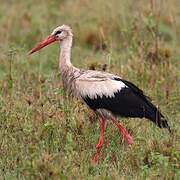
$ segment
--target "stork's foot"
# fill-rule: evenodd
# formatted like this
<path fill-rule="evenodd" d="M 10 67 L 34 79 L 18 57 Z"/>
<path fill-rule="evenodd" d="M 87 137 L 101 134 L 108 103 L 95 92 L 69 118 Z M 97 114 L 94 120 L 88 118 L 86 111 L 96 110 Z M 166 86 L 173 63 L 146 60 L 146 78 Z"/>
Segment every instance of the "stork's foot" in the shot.
<path fill-rule="evenodd" d="M 101 150 L 103 146 L 104 141 L 104 137 L 102 136 L 100 136 L 99 142 L 96 146 L 96 152 L 94 156 L 92 158 L 93 163 L 96 164 L 98 163 Z"/>
<path fill-rule="evenodd" d="M 99 161 L 100 152 L 102 148 L 100 150 L 99 148 L 99 152 L 97 149 L 97 151 L 93 157 L 92 158 L 92 162 L 93 164 L 97 164 Z"/>
<path fill-rule="evenodd" d="M 126 139 L 129 145 L 132 145 L 133 143 L 133 139 L 131 135 L 130 135 L 126 129 L 127 128 L 124 128 L 119 122 L 119 127 L 117 128 L 119 128 L 122 135 L 123 135 L 124 139 Z"/>
<path fill-rule="evenodd" d="M 98 143 L 96 146 L 96 154 L 93 156 L 92 161 L 94 164 L 97 164 L 99 160 L 100 153 L 104 143 L 104 136 L 106 127 L 106 123 L 107 123 L 105 119 L 103 118 L 101 118 L 100 121 L 100 135 Z"/>
<path fill-rule="evenodd" d="M 116 122 L 116 120 L 114 119 L 112 119 L 113 122 L 117 127 L 122 135 L 124 139 L 126 139 L 129 145 L 132 145 L 133 141 L 133 140 L 132 136 L 128 133 L 127 129 L 120 123 Z"/>

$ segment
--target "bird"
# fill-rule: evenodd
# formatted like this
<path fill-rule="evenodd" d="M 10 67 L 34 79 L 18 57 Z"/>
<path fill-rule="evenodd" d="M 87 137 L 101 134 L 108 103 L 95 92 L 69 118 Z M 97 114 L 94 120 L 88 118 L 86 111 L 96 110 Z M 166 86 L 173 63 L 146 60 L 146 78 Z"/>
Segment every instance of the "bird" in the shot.
<path fill-rule="evenodd" d="M 92 159 L 96 164 L 99 160 L 100 155 L 104 142 L 105 131 L 107 126 L 107 122 L 111 122 L 117 127 L 123 138 L 127 141 L 128 145 L 132 145 L 133 141 L 132 136 L 128 132 L 126 128 L 117 120 L 118 117 L 137 118 L 142 118 L 147 119 L 151 121 L 160 128 L 167 128 L 171 133 L 170 127 L 166 119 L 162 114 L 158 108 L 152 103 L 150 98 L 144 94 L 144 92 L 131 82 L 124 79 L 117 75 L 102 71 L 80 69 L 74 66 L 71 62 L 71 53 L 73 38 L 73 33 L 71 27 L 67 25 L 61 25 L 54 29 L 50 35 L 36 45 L 30 50 L 29 55 L 33 53 L 54 42 L 58 41 L 60 45 L 59 66 L 61 74 L 63 86 L 68 93 L 78 98 L 92 110 L 98 115 L 100 126 L 100 134 L 98 142 L 96 146 L 96 152 Z"/>

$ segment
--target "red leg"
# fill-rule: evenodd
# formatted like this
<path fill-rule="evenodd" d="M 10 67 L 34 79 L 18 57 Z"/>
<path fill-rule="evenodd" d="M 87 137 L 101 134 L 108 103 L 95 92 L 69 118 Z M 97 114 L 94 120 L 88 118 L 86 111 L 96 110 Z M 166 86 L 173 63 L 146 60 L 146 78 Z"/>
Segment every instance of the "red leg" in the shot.
<path fill-rule="evenodd" d="M 92 159 L 94 163 L 97 163 L 99 158 L 100 153 L 103 146 L 104 140 L 104 136 L 107 122 L 106 121 L 104 118 L 101 118 L 100 121 L 100 135 L 98 143 L 96 146 L 96 153 L 93 158 L 94 159 Z"/>
<path fill-rule="evenodd" d="M 125 126 L 124 128 L 122 124 L 117 122 L 115 119 L 112 119 L 113 123 L 116 125 L 120 132 L 127 141 L 130 146 L 133 142 L 133 139 L 126 129 Z"/>

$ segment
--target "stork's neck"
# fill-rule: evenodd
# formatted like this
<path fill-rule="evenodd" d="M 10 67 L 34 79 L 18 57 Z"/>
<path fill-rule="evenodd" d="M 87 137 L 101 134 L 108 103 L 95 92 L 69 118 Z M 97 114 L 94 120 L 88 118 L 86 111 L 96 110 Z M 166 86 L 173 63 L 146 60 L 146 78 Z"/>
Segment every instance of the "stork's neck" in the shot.
<path fill-rule="evenodd" d="M 77 74 L 79 71 L 79 69 L 74 67 L 71 63 L 71 54 L 72 40 L 72 36 L 69 36 L 61 42 L 60 43 L 60 54 L 59 63 L 61 74 L 63 85 L 66 90 L 70 93 L 73 93 L 74 86 L 73 85 L 73 80 L 77 75 Z"/>
<path fill-rule="evenodd" d="M 61 72 L 64 68 L 67 68 L 72 67 L 71 60 L 71 54 L 72 40 L 72 36 L 69 36 L 61 42 L 60 43 L 60 53 L 59 64 Z"/>

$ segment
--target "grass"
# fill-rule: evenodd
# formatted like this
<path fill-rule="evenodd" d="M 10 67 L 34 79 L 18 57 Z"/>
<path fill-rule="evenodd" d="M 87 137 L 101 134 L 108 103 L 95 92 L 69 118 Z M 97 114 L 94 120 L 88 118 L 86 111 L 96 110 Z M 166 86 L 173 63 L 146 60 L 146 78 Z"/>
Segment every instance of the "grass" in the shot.
<path fill-rule="evenodd" d="M 0 37 L 1 41 L 0 46 L 0 155 L 0 179 L 180 179 L 180 147 L 179 140 L 180 132 L 179 128 L 180 110 L 180 85 L 179 81 L 180 73 L 180 32 L 179 1 L 175 0 L 161 1 L 126 1 L 120 0 L 105 1 L 101 0 L 91 1 L 85 0 L 37 1 L 4 1 L 0 0 Z M 59 50 L 57 44 L 49 46 L 31 57 L 27 57 L 27 52 L 42 38 L 47 36 L 53 28 L 62 24 L 68 24 L 72 26 L 74 33 L 74 45 L 72 55 L 73 63 L 78 67 L 101 69 L 107 63 L 107 71 L 113 72 L 133 82 L 152 98 L 154 103 L 159 106 L 164 115 L 168 118 L 172 131 L 171 135 L 165 130 L 161 130 L 145 119 L 129 119 L 121 118 L 122 123 L 126 126 L 135 139 L 133 145 L 130 149 L 114 127 L 110 124 L 107 130 L 105 143 L 99 164 L 95 167 L 91 164 L 90 159 L 94 153 L 99 134 L 99 125 L 97 121 L 97 117 L 80 102 L 75 99 L 68 98 L 64 93 L 58 66 L 58 56 Z"/>

